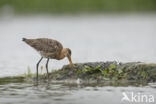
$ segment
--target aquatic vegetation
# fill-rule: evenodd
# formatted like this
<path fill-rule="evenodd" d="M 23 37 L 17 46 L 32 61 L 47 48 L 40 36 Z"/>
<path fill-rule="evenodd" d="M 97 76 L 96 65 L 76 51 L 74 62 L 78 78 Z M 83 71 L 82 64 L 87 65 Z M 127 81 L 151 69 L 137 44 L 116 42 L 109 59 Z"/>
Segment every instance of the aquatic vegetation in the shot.
<path fill-rule="evenodd" d="M 156 76 L 156 65 L 154 64 L 146 64 L 138 62 L 130 63 L 125 63 L 109 62 L 92 62 L 94 63 L 90 63 L 74 64 L 75 66 L 74 70 L 73 68 L 68 65 L 66 65 L 61 69 L 51 73 L 50 76 L 51 79 L 54 80 L 74 79 L 78 79 L 79 78 L 83 80 L 98 80 L 96 81 L 112 80 L 116 81 L 123 80 L 132 80 L 139 81 L 137 80 L 152 81 L 156 81 L 156 77 L 153 76 Z"/>
<path fill-rule="evenodd" d="M 156 64 L 147 64 L 138 62 L 128 63 L 119 63 L 112 61 L 114 62 L 100 62 L 84 63 L 74 64 L 75 67 L 73 69 L 70 65 L 66 65 L 61 68 L 62 69 L 56 70 L 52 70 L 52 71 L 49 75 L 50 79 L 59 81 L 62 80 L 75 80 L 79 79 L 89 81 L 99 81 L 97 82 L 104 81 L 121 81 L 125 80 L 136 81 L 155 82 L 156 80 Z M 28 67 L 28 70 L 26 74 L 25 72 L 25 79 L 29 78 L 36 77 L 36 73 L 31 73 L 30 67 Z M 47 78 L 45 73 L 42 74 L 43 67 L 41 65 L 41 72 L 39 75 L 40 80 L 46 80 Z"/>
<path fill-rule="evenodd" d="M 108 68 L 110 70 L 117 68 L 116 67 L 116 65 L 112 64 L 110 64 Z"/>
<path fill-rule="evenodd" d="M 40 68 L 41 70 L 41 75 L 43 72 L 43 64 Z"/>
<path fill-rule="evenodd" d="M 97 67 L 92 68 L 86 65 L 81 69 L 83 70 L 79 69 L 75 72 L 78 74 L 85 73 L 91 73 L 89 74 L 99 72 L 101 67 L 100 65 L 95 66 Z"/>
<path fill-rule="evenodd" d="M 24 82 L 25 77 L 21 76 L 16 76 L 12 77 L 6 77 L 0 78 L 0 85 L 4 84 L 3 85 L 5 84 L 17 82 Z"/>
<path fill-rule="evenodd" d="M 32 73 L 30 67 L 28 66 L 26 74 L 25 72 L 24 75 L 25 78 L 36 77 L 36 73 Z M 40 67 L 41 73 L 38 74 L 41 75 L 39 76 L 44 75 L 43 70 L 43 66 Z"/>
<path fill-rule="evenodd" d="M 31 70 L 29 66 L 28 65 L 27 72 L 28 73 L 24 73 L 24 76 L 27 77 L 31 77 L 35 76 L 35 72 L 34 74 L 30 72 L 32 71 Z"/>
<path fill-rule="evenodd" d="M 120 82 L 127 82 L 131 81 L 140 82 L 156 82 L 156 64 L 149 64 L 137 62 L 129 63 L 119 63 L 112 61 L 114 62 L 98 62 L 82 63 L 78 63 L 73 65 L 76 67 L 72 68 L 70 65 L 66 65 L 61 68 L 62 69 L 56 70 L 52 70 L 52 72 L 50 72 L 49 76 L 52 81 L 64 81 L 66 82 L 75 81 L 73 80 L 77 81 L 77 79 L 81 80 L 82 83 L 82 81 L 85 83 L 102 83 L 106 81 L 109 81 L 117 83 Z M 4 84 L 10 82 L 16 82 L 33 81 L 36 77 L 36 73 L 32 73 L 30 68 L 28 65 L 27 72 L 23 75 L 25 76 L 18 76 L 12 77 L 0 78 L 0 85 L 1 83 Z M 43 80 L 47 80 L 46 73 L 42 73 L 43 69 L 43 66 L 40 67 L 41 72 L 39 75 L 39 79 L 45 81 Z"/>

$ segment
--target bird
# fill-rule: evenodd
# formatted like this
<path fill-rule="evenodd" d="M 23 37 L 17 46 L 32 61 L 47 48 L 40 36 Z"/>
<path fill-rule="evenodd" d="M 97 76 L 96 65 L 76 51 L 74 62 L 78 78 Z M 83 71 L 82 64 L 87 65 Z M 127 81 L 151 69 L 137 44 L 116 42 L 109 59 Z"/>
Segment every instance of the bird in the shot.
<path fill-rule="evenodd" d="M 47 59 L 46 66 L 47 75 L 47 79 L 49 79 L 48 64 L 50 59 L 53 59 L 60 60 L 66 57 L 67 57 L 69 61 L 71 66 L 74 67 L 73 63 L 72 62 L 71 55 L 72 53 L 70 49 L 68 48 L 63 48 L 63 46 L 59 41 L 52 39 L 46 38 L 42 38 L 32 39 L 22 38 L 22 42 L 23 41 L 36 50 L 41 56 L 40 60 L 37 62 L 36 67 L 36 71 L 37 81 L 38 79 L 38 69 L 39 65 L 43 58 L 46 58 Z"/>

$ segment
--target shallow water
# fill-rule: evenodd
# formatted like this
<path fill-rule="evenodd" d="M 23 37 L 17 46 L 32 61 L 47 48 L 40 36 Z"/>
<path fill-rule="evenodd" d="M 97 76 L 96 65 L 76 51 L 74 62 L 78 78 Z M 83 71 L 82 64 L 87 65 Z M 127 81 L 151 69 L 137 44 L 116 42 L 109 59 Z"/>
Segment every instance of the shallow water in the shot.
<path fill-rule="evenodd" d="M 85 103 L 94 104 L 96 103 L 101 104 L 113 104 L 117 103 L 124 104 L 128 104 L 130 103 L 137 104 L 139 103 L 137 102 L 121 101 L 122 97 L 123 99 L 123 94 L 121 93 L 126 93 L 129 98 L 131 99 L 131 93 L 135 94 L 136 95 L 140 94 L 141 97 L 141 95 L 145 95 L 150 96 L 148 95 L 156 96 L 156 92 L 155 90 L 156 86 L 155 84 L 143 86 L 141 85 L 137 86 L 134 84 L 130 84 L 116 85 L 108 83 L 106 84 L 85 84 L 87 85 L 81 84 L 65 84 L 57 83 L 59 84 L 54 83 L 42 82 L 37 85 L 35 84 L 37 83 L 30 83 L 23 82 L 25 83 L 19 82 L 21 83 L 12 83 L 4 84 L 0 85 L 0 104 L 33 104 L 31 103 L 40 104 L 87 104 Z M 145 101 L 138 104 L 154 104 L 154 102 L 150 103 Z"/>
<path fill-rule="evenodd" d="M 20 40 L 24 37 L 29 38 L 33 38 L 46 37 L 56 39 L 60 41 L 64 46 L 71 48 L 73 61 L 74 63 L 79 62 L 104 61 L 110 61 L 114 60 L 122 62 L 137 61 L 147 62 L 151 63 L 156 63 L 156 46 L 155 48 L 156 40 L 155 42 L 156 36 L 156 15 L 152 14 L 137 14 L 139 15 L 134 14 L 128 15 L 125 14 L 121 15 L 98 15 L 67 16 L 1 16 L 0 19 L 0 72 L 0 77 L 20 75 L 26 73 L 28 65 L 32 72 L 36 72 L 35 67 L 37 62 L 40 58 L 39 54 L 30 47 Z M 119 85 L 115 85 L 109 84 L 105 85 L 95 84 L 91 85 L 77 84 L 60 84 L 43 82 L 38 84 L 38 86 L 33 82 L 18 82 L 14 82 L 0 83 L 0 104 L 30 104 L 34 103 L 43 104 L 93 104 L 97 103 L 100 104 L 120 104 L 128 104 L 131 102 L 121 102 L 122 97 L 123 97 L 122 93 L 125 92 L 129 95 L 132 91 L 135 94 L 141 93 L 143 95 L 152 95 L 156 97 L 156 88 L 154 83 L 142 86 L 142 84 L 136 86 L 137 83 L 133 84 Z M 59 61 L 50 61 L 49 65 L 49 69 L 61 68 L 64 64 L 68 64 L 67 59 Z M 45 66 L 45 60 L 40 64 Z M 140 104 L 146 104 L 145 102 Z"/>

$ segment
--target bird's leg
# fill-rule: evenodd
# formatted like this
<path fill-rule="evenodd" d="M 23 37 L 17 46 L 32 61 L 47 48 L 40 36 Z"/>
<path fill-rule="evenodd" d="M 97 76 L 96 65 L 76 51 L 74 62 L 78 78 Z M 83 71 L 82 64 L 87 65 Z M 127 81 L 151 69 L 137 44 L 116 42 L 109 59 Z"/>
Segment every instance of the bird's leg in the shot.
<path fill-rule="evenodd" d="M 46 65 L 47 75 L 47 79 L 49 79 L 49 75 L 48 68 L 49 59 L 48 57 Z"/>
<path fill-rule="evenodd" d="M 40 63 L 43 58 L 42 56 L 41 58 L 38 62 L 36 66 L 37 74 L 37 82 L 38 80 L 38 67 Z"/>

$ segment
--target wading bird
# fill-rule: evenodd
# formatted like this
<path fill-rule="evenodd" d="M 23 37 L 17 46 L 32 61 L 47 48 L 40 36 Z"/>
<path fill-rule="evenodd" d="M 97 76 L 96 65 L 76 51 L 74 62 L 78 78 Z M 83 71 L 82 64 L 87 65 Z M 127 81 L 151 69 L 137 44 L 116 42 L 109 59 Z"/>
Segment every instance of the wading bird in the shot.
<path fill-rule="evenodd" d="M 71 50 L 68 48 L 63 48 L 62 44 L 56 40 L 46 38 L 30 39 L 23 38 L 22 40 L 32 47 L 37 51 L 40 53 L 41 57 L 41 58 L 36 65 L 37 77 L 37 81 L 38 79 L 38 67 L 40 63 L 43 58 L 47 58 L 46 67 L 47 73 L 47 77 L 49 80 L 48 65 L 49 59 L 53 59 L 60 60 L 66 57 L 67 57 L 72 67 L 73 67 L 71 56 Z"/>

